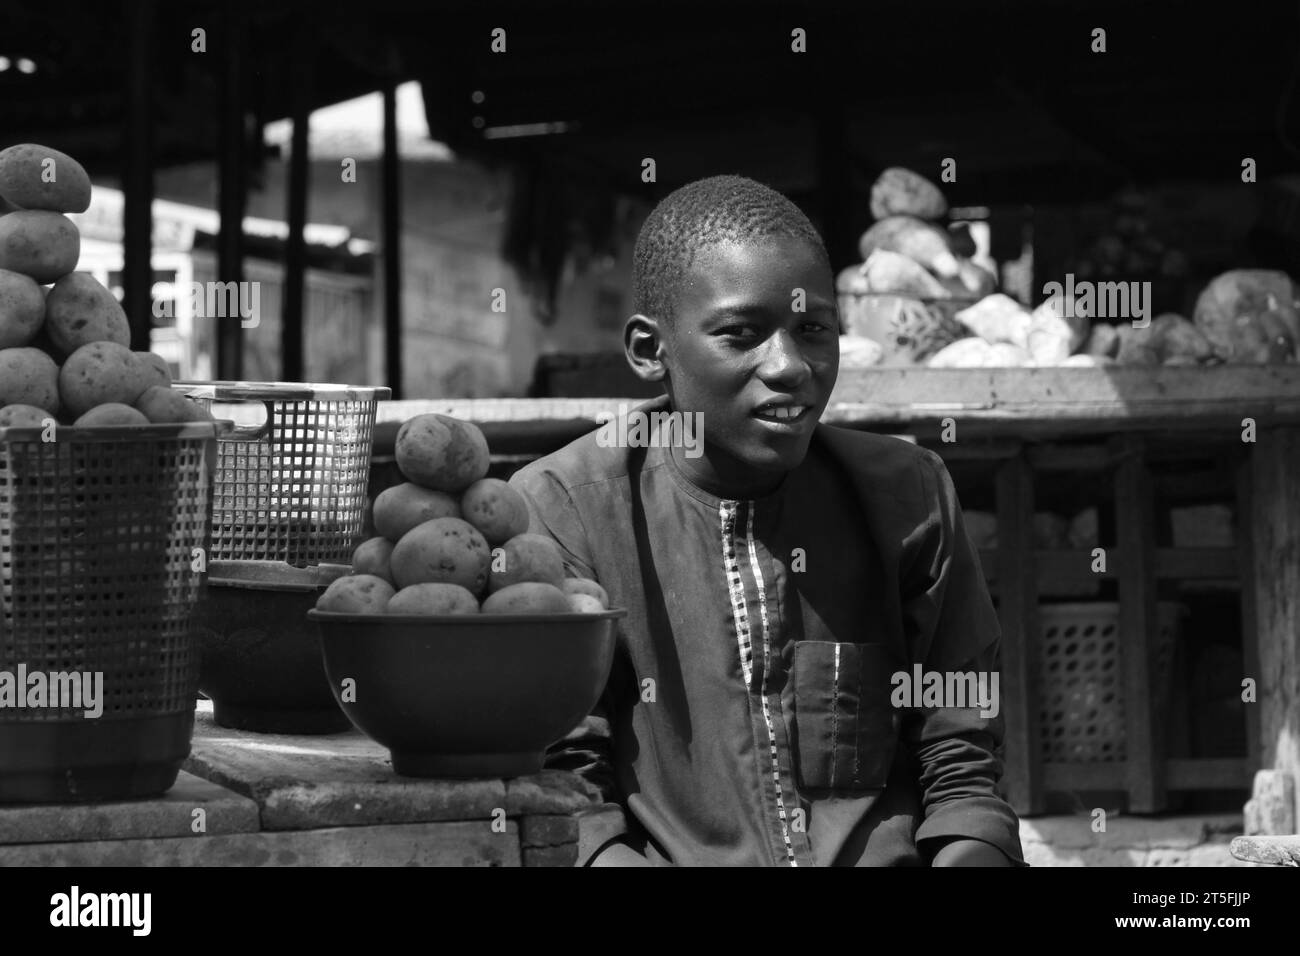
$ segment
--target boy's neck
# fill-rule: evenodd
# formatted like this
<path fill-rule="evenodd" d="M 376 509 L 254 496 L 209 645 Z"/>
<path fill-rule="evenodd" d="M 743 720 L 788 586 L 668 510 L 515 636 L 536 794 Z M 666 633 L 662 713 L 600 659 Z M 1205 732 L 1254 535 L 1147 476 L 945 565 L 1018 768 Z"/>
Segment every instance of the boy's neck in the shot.
<path fill-rule="evenodd" d="M 732 500 L 745 500 L 761 498 L 776 492 L 784 482 L 787 473 L 765 473 L 756 471 L 730 459 L 719 460 L 722 456 L 706 447 L 699 457 L 686 457 L 685 449 L 675 444 L 667 449 L 679 471 L 697 488 L 718 498 Z"/>

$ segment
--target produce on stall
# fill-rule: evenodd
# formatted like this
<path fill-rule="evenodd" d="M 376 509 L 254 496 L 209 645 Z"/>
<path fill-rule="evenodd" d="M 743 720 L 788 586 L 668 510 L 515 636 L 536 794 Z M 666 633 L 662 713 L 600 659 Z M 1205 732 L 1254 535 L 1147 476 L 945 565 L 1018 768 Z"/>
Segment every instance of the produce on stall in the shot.
<path fill-rule="evenodd" d="M 353 575 L 335 580 L 321 597 L 317 609 L 341 613 L 450 615 L 474 613 L 597 613 L 606 610 L 607 596 L 597 583 L 566 578 L 561 552 L 550 538 L 528 533 L 529 515 L 524 498 L 504 481 L 486 477 L 490 462 L 486 440 L 477 426 L 445 415 L 429 414 L 412 417 L 399 429 L 395 445 L 397 464 L 407 481 L 382 491 L 374 501 L 374 525 L 380 536 L 361 543 L 352 556 Z"/>
<path fill-rule="evenodd" d="M 937 186 L 909 170 L 889 169 L 877 180 L 872 192 L 872 214 L 879 220 L 862 235 L 859 246 L 864 262 L 841 271 L 836 280 L 843 326 L 842 349 L 850 366 L 923 364 L 939 368 L 1129 365 L 1191 365 L 1227 362 L 1259 364 L 1295 361 L 1300 335 L 1300 289 L 1285 273 L 1265 270 L 1232 270 L 1212 280 L 1197 300 L 1193 320 L 1169 311 L 1152 319 L 1113 323 L 1097 320 L 1116 317 L 1103 310 L 1089 277 L 1111 279 L 1121 274 L 1183 277 L 1189 270 L 1185 255 L 1148 235 L 1137 197 L 1125 195 L 1116 214 L 1116 234 L 1099 237 L 1074 266 L 1081 281 L 1076 288 L 1074 278 L 1031 311 L 1012 297 L 996 292 L 996 277 L 974 260 L 975 248 L 963 223 L 945 230 L 935 223 L 949 208 Z M 850 348 L 863 337 L 878 343 L 878 354 Z"/>
<path fill-rule="evenodd" d="M 140 404 L 141 396 L 167 374 L 158 357 L 130 351 L 129 325 L 112 295 L 89 276 L 69 275 L 77 262 L 80 236 L 62 212 L 83 211 L 89 203 L 89 181 L 75 160 L 45 147 L 30 145 L 0 151 L 0 194 L 8 211 L 0 217 L 0 553 L 0 776 L 0 802 L 98 801 L 155 795 L 171 788 L 191 744 L 197 671 L 190 621 L 204 584 L 192 561 L 206 545 L 218 427 L 206 412 L 189 402 L 161 407 Z M 47 297 L 39 286 L 54 283 Z"/>
<path fill-rule="evenodd" d="M 486 440 L 475 424 L 433 413 L 415 416 L 401 425 L 395 446 L 398 467 L 407 481 L 377 496 L 373 522 L 382 535 L 362 543 L 352 557 L 352 574 L 333 581 L 308 616 L 320 626 L 326 669 L 338 704 L 358 728 L 391 750 L 394 771 L 407 776 L 513 776 L 540 771 L 546 748 L 572 729 L 596 701 L 611 667 L 615 621 L 626 612 L 608 609 L 608 595 L 596 581 L 567 577 L 561 553 L 552 539 L 528 532 L 529 514 L 524 498 L 506 482 L 487 476 L 490 462 Z"/>

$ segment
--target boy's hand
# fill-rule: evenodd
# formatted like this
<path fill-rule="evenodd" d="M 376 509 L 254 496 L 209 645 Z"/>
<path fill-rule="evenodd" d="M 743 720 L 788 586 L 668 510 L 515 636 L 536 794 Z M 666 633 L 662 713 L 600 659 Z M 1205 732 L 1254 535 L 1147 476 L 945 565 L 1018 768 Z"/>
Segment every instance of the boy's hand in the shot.
<path fill-rule="evenodd" d="M 991 844 L 979 840 L 958 838 L 948 842 L 935 854 L 932 866 L 1008 867 L 1013 865 L 1005 854 Z"/>
<path fill-rule="evenodd" d="M 592 867 L 648 867 L 655 866 L 648 859 L 623 843 L 617 842 L 612 842 L 593 856 L 589 864 Z"/>

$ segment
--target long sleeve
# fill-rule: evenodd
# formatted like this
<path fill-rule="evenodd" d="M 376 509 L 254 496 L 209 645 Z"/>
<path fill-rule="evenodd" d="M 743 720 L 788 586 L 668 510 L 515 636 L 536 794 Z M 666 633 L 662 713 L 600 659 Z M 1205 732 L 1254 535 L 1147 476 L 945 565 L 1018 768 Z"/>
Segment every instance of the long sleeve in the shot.
<path fill-rule="evenodd" d="M 545 767 L 573 772 L 598 789 L 604 804 L 599 833 L 591 841 L 595 850 L 628 831 L 623 795 L 618 790 L 614 768 L 609 717 L 608 685 L 592 712 L 562 740 L 550 746 Z M 577 511 L 564 487 L 546 472 L 527 470 L 514 475 L 509 483 L 525 497 L 530 513 L 530 532 L 547 536 L 559 544 L 567 574 L 597 580 L 584 528 Z M 579 858 L 578 865 L 588 864 L 589 858 Z"/>
<path fill-rule="evenodd" d="M 918 846 L 926 850 L 926 842 L 965 837 L 994 845 L 1015 863 L 1024 864 L 1016 814 L 997 791 L 1003 768 L 998 755 L 1003 742 L 1004 722 L 996 692 L 1000 687 L 1000 628 L 976 552 L 966 532 L 953 483 L 939 456 L 929 452 L 919 465 L 927 499 L 935 503 L 931 514 L 909 546 L 912 555 L 904 574 L 904 624 L 913 654 L 926 673 L 983 675 L 993 696 L 995 715 L 980 717 L 981 707 L 919 707 L 906 711 L 901 729 L 904 741 L 913 749 L 921 767 L 920 781 L 925 818 L 915 835 Z"/>

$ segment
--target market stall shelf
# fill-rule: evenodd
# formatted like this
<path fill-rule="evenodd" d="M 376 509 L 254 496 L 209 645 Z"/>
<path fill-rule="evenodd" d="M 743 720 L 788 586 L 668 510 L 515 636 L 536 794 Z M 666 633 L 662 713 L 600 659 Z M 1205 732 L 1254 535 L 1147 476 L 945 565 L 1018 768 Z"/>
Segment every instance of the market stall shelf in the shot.
<path fill-rule="evenodd" d="M 387 750 L 355 731 L 326 736 L 263 735 L 216 726 L 207 707 L 199 706 L 193 750 L 185 766 L 189 772 L 252 799 L 257 804 L 262 839 L 295 855 L 304 852 L 297 845 L 302 835 L 327 836 L 311 856 L 285 862 L 512 866 L 573 865 L 578 855 L 578 813 L 597 806 L 596 794 L 574 775 L 554 770 L 516 779 L 417 780 L 395 776 Z"/>
<path fill-rule="evenodd" d="M 97 804 L 0 807 L 0 866 L 449 866 L 574 866 L 579 854 L 579 816 L 600 806 L 593 793 L 576 776 L 556 770 L 513 780 L 413 780 L 394 776 L 385 750 L 356 731 L 326 736 L 272 735 L 225 729 L 215 724 L 208 703 L 200 703 L 192 753 L 176 785 L 161 798 Z"/>

